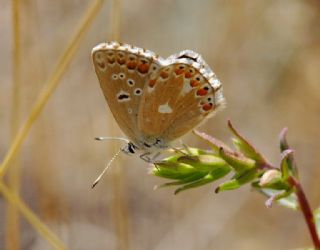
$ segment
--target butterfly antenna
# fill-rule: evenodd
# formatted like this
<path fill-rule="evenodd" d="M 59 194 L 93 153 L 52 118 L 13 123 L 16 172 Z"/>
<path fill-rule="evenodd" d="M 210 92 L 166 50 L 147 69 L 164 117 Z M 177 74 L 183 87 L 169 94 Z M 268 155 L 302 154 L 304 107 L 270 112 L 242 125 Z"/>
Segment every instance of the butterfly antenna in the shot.
<path fill-rule="evenodd" d="M 117 158 L 121 151 L 121 148 L 112 158 L 107 164 L 103 171 L 101 173 L 94 182 L 91 187 L 92 187 L 92 189 L 96 186 L 104 174 L 111 165 L 113 161 Z"/>
<path fill-rule="evenodd" d="M 125 142 L 127 143 L 131 142 L 129 140 L 124 138 L 118 137 L 95 137 L 95 140 L 101 141 L 104 140 L 120 140 Z"/>

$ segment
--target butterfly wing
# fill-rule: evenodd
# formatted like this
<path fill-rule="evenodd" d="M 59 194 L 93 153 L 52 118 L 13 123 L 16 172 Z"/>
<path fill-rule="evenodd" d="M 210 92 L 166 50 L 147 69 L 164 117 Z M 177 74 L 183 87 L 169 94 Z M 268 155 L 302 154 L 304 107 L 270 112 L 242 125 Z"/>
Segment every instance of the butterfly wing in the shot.
<path fill-rule="evenodd" d="M 167 59 L 167 66 L 162 67 L 158 72 L 151 74 L 145 87 L 139 110 L 138 125 L 139 129 L 146 138 L 159 138 L 165 142 L 162 143 L 167 144 L 171 141 L 180 137 L 201 123 L 206 118 L 219 108 L 223 106 L 224 100 L 223 100 L 221 84 L 215 77 L 211 70 L 197 53 L 190 51 L 183 51 L 178 54 L 172 56 Z"/>
<path fill-rule="evenodd" d="M 139 106 L 144 89 L 144 86 L 152 72 L 158 70 L 159 66 L 156 59 L 156 55 L 149 51 L 127 45 L 120 44 L 113 42 L 101 44 L 95 47 L 92 52 L 93 62 L 103 93 L 113 115 L 119 126 L 129 139 L 138 145 L 140 145 L 141 133 L 138 127 L 138 116 Z"/>

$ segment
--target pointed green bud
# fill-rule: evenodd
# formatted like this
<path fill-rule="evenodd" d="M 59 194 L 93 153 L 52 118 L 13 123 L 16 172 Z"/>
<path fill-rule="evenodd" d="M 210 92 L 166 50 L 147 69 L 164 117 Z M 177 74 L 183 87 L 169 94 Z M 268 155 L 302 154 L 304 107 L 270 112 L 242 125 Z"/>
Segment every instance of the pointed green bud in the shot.
<path fill-rule="evenodd" d="M 293 154 L 293 150 L 289 149 L 285 149 L 287 150 L 282 151 L 281 156 L 281 163 L 280 163 L 283 180 L 284 178 L 285 180 L 292 174 L 292 170 L 290 168 L 290 158 Z"/>
<path fill-rule="evenodd" d="M 292 153 L 290 153 L 287 157 L 285 153 L 287 150 L 291 150 L 291 149 L 286 139 L 286 137 L 288 129 L 286 128 L 284 128 L 280 133 L 279 137 L 280 143 L 280 148 L 281 152 L 283 155 L 282 160 L 285 156 L 286 159 L 285 159 L 288 169 L 290 172 L 294 177 L 298 177 L 298 169 Z"/>
<path fill-rule="evenodd" d="M 223 183 L 219 185 L 217 189 L 214 191 L 217 193 L 221 191 L 224 191 L 236 189 L 249 182 L 253 181 L 259 176 L 259 172 L 258 170 L 254 168 L 255 169 L 251 169 L 243 173 L 239 176 L 237 176 L 237 178 L 231 180 Z"/>
<path fill-rule="evenodd" d="M 228 126 L 236 138 L 233 138 L 233 143 L 237 149 L 247 157 L 252 159 L 256 161 L 258 164 L 262 164 L 263 166 L 266 162 L 267 163 L 266 159 L 257 151 L 255 147 L 251 144 L 242 136 L 240 134 L 233 126 L 230 120 L 228 122 Z"/>
<path fill-rule="evenodd" d="M 219 152 L 221 157 L 233 168 L 235 172 L 240 173 L 240 174 L 247 171 L 248 170 L 253 168 L 256 166 L 256 162 L 253 160 L 246 157 L 245 156 L 233 153 L 229 152 L 231 151 L 227 151 L 223 148 L 220 148 Z"/>

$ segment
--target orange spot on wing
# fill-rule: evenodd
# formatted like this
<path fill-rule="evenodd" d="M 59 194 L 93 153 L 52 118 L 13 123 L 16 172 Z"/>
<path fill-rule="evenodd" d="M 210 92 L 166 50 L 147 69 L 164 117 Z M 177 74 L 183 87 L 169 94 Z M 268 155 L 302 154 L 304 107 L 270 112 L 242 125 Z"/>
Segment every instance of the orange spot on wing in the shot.
<path fill-rule="evenodd" d="M 104 62 L 100 62 L 102 63 L 96 63 L 100 66 L 98 67 L 105 68 L 105 66 L 106 66 Z"/>
<path fill-rule="evenodd" d="M 194 75 L 190 72 L 188 70 L 185 74 L 186 79 L 187 78 L 190 78 Z"/>
<path fill-rule="evenodd" d="M 125 64 L 126 60 L 123 58 L 119 58 L 118 57 L 117 62 L 121 65 Z"/>
<path fill-rule="evenodd" d="M 154 86 L 156 83 L 156 79 L 151 79 L 150 78 L 149 83 L 148 85 L 151 87 L 155 87 Z"/>
<path fill-rule="evenodd" d="M 108 59 L 108 63 L 112 64 L 116 61 L 115 60 L 114 58 L 108 58 L 107 61 Z"/>
<path fill-rule="evenodd" d="M 213 107 L 214 106 L 210 103 L 203 105 L 202 108 L 204 111 L 208 111 L 212 109 Z"/>
<path fill-rule="evenodd" d="M 199 96 L 205 96 L 208 92 L 208 90 L 204 89 L 201 89 L 197 90 L 196 94 Z"/>
<path fill-rule="evenodd" d="M 138 71 L 143 74 L 147 73 L 149 70 L 149 64 L 140 64 L 138 67 Z"/>
<path fill-rule="evenodd" d="M 160 72 L 160 77 L 163 78 L 167 78 L 169 75 L 167 72 L 163 71 Z"/>
<path fill-rule="evenodd" d="M 184 69 L 178 69 L 180 68 L 177 69 L 174 71 L 176 75 L 179 75 L 184 73 L 185 72 Z"/>
<path fill-rule="evenodd" d="M 191 88 L 192 87 L 195 87 L 199 85 L 200 84 L 199 81 L 195 80 L 191 80 L 190 83 Z"/>
<path fill-rule="evenodd" d="M 131 69 L 132 70 L 136 68 L 137 64 L 135 61 L 129 61 L 127 64 L 128 69 Z"/>

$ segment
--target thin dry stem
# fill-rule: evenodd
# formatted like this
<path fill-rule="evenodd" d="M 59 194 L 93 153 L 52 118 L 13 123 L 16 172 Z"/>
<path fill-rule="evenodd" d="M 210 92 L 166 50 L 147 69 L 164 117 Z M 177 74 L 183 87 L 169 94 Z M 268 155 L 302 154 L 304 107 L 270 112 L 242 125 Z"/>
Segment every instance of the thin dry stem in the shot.
<path fill-rule="evenodd" d="M 86 32 L 90 26 L 96 15 L 101 8 L 103 0 L 96 0 L 89 8 L 86 13 L 80 25 L 75 34 L 68 45 L 51 77 L 49 79 L 44 86 L 29 114 L 26 121 L 22 126 L 19 132 L 16 136 L 12 144 L 1 165 L 0 172 L 0 176 L 1 178 L 9 167 L 11 162 L 17 153 L 20 148 L 22 143 L 29 132 L 33 124 L 38 117 L 42 110 L 45 105 L 59 83 L 62 77 L 76 52 L 81 40 Z"/>
<path fill-rule="evenodd" d="M 112 176 L 112 182 L 111 182 L 113 193 L 112 212 L 114 220 L 115 225 L 115 229 L 117 236 L 117 250 L 125 250 L 130 248 L 129 237 L 129 230 L 128 232 L 129 224 L 129 219 L 126 201 L 125 182 L 125 174 L 123 170 L 122 165 L 119 161 L 112 163 L 115 165 L 113 169 Z M 111 20 L 112 27 L 111 28 L 111 34 L 109 39 L 111 40 L 120 41 L 120 36 L 121 4 L 121 0 L 113 0 L 113 4 Z M 115 136 L 117 129 L 114 121 L 111 126 L 112 135 Z M 115 151 L 119 148 L 114 148 L 113 151 Z"/>
<path fill-rule="evenodd" d="M 20 199 L 16 194 L 12 193 L 6 185 L 1 181 L 0 182 L 0 192 L 3 196 L 9 202 L 18 208 L 21 213 L 30 224 L 38 231 L 41 236 L 45 239 L 56 249 L 62 250 L 67 249 L 64 245 L 50 229 L 44 224 L 41 221 Z"/>
<path fill-rule="evenodd" d="M 21 40 L 20 17 L 20 4 L 19 0 L 14 0 L 12 3 L 12 12 L 13 34 L 14 47 L 13 48 L 13 61 L 12 70 L 13 82 L 12 89 L 11 132 L 11 138 L 13 139 L 18 130 L 20 121 L 21 113 L 20 107 L 21 93 Z M 20 249 L 20 231 L 19 214 L 15 205 L 13 204 L 8 204 L 7 209 L 7 213 L 5 247 L 8 250 L 13 250 Z M 8 181 L 13 193 L 19 196 L 20 184 L 20 163 L 19 159 L 15 159 L 12 163 L 12 168 L 8 175 Z"/>
<path fill-rule="evenodd" d="M 22 126 L 19 132 L 15 136 L 11 145 L 1 165 L 0 174 L 1 178 L 15 159 L 15 157 L 18 153 L 22 143 L 29 132 L 32 126 L 55 89 L 71 61 L 79 45 L 81 40 L 88 29 L 94 18 L 102 6 L 103 0 L 96 0 L 88 9 L 77 31 L 71 40 L 65 52 L 62 56 L 51 78 L 46 83 L 42 91 L 39 95 L 26 121 Z M 22 214 L 39 233 L 56 249 L 67 249 L 61 242 L 33 212 L 22 202 L 17 194 L 11 192 L 1 180 L 0 182 L 0 191 L 6 199 L 10 202 L 11 206 L 17 207 Z M 14 67 L 18 67 L 16 70 L 20 68 L 20 51 L 15 53 L 14 62 L 18 62 Z M 18 94 L 19 88 L 14 91 L 16 97 L 13 97 L 15 106 L 19 102 L 20 98 Z M 14 34 L 18 37 L 14 39 L 17 44 L 20 40 L 19 34 Z M 14 16 L 18 14 L 17 7 L 14 6 L 15 9 Z M 13 241 L 13 235 L 9 234 L 11 243 Z M 15 32 L 18 31 L 18 26 L 14 27 Z M 18 74 L 14 74 L 14 78 L 18 76 Z M 18 82 L 18 79 L 13 81 Z M 19 248 L 12 245 L 12 247 Z"/>

